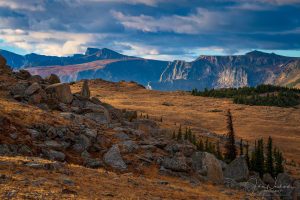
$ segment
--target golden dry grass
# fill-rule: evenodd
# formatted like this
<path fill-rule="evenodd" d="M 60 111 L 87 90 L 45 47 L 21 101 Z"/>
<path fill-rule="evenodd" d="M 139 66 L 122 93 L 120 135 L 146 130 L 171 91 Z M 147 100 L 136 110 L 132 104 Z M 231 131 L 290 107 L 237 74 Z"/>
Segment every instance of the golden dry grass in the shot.
<path fill-rule="evenodd" d="M 2 199 L 10 195 L 15 199 L 125 199 L 202 199 L 241 199 L 245 193 L 228 189 L 220 186 L 216 186 L 209 184 L 202 184 L 192 187 L 188 182 L 175 178 L 159 176 L 160 177 L 152 176 L 151 178 L 147 176 L 138 176 L 130 173 L 124 174 L 117 174 L 113 172 L 109 172 L 102 169 L 89 169 L 75 165 L 68 165 L 58 171 L 54 171 L 42 169 L 34 169 L 23 164 L 27 162 L 49 163 L 49 161 L 35 158 L 13 157 L 0 157 L 0 174 L 4 174 L 10 178 L 0 185 L 0 195 Z M 75 192 L 77 194 L 68 194 L 62 193 L 64 189 Z M 71 180 L 72 184 L 67 184 L 62 180 Z M 160 184 L 162 180 L 168 182 L 168 184 Z"/>
<path fill-rule="evenodd" d="M 203 133 L 210 131 L 220 134 L 226 134 L 226 119 L 225 114 L 227 109 L 231 109 L 233 116 L 235 129 L 237 137 L 253 142 L 254 140 L 262 137 L 266 139 L 270 136 L 274 139 L 275 145 L 282 149 L 287 158 L 300 162 L 300 109 L 258 106 L 250 106 L 233 104 L 231 100 L 200 97 L 196 97 L 184 92 L 172 92 L 150 91 L 142 88 L 133 83 L 119 82 L 121 83 L 114 83 L 98 80 L 94 80 L 89 82 L 92 95 L 96 96 L 104 102 L 111 104 L 116 107 L 135 110 L 147 114 L 152 118 L 158 119 L 163 116 L 163 122 L 161 126 L 169 128 L 172 130 L 177 129 L 180 123 L 183 127 L 187 126 L 191 127 L 194 133 Z M 78 83 L 72 86 L 72 90 L 75 92 L 79 91 L 82 83 Z M 167 106 L 161 105 L 165 102 L 173 104 L 173 106 Z"/>

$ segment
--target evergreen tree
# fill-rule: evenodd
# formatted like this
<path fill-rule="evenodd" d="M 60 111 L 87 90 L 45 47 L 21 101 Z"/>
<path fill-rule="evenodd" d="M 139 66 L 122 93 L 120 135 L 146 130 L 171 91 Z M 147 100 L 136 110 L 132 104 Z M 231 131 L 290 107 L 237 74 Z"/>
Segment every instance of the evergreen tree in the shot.
<path fill-rule="evenodd" d="M 237 152 L 235 144 L 235 135 L 233 126 L 232 115 L 230 111 L 231 110 L 228 110 L 227 115 L 227 132 L 228 130 L 227 137 L 227 141 L 225 145 L 225 158 L 227 162 L 231 162 L 232 161 L 236 158 L 237 154 Z"/>
<path fill-rule="evenodd" d="M 184 138 L 184 140 L 187 140 L 188 138 L 188 130 L 186 126 L 186 128 Z"/>
<path fill-rule="evenodd" d="M 208 138 L 206 138 L 205 144 L 204 151 L 208 152 L 209 151 L 209 147 Z"/>
<path fill-rule="evenodd" d="M 278 149 L 274 149 L 275 166 L 275 175 L 276 177 L 279 173 L 283 173 L 284 172 L 283 161 L 284 161 L 283 158 L 282 154 Z"/>
<path fill-rule="evenodd" d="M 220 146 L 220 142 L 218 140 L 217 145 L 216 155 L 219 160 L 223 160 L 223 156 L 221 152 Z"/>
<path fill-rule="evenodd" d="M 196 143 L 196 138 L 195 134 L 192 134 L 192 139 L 191 143 L 195 145 Z"/>
<path fill-rule="evenodd" d="M 176 134 L 174 129 L 172 139 L 175 139 L 176 138 Z"/>
<path fill-rule="evenodd" d="M 201 138 L 197 144 L 197 150 L 199 151 L 203 151 L 204 149 L 204 145 L 202 140 Z"/>
<path fill-rule="evenodd" d="M 270 175 L 274 177 L 274 166 L 273 153 L 273 149 L 272 138 L 270 137 L 268 138 L 267 151 L 266 166 L 265 165 L 266 169 L 266 172 L 270 174 Z"/>
<path fill-rule="evenodd" d="M 246 151 L 245 158 L 248 166 L 250 169 L 250 164 L 249 151 L 249 147 L 248 140 L 245 147 L 246 147 Z"/>
<path fill-rule="evenodd" d="M 193 139 L 192 136 L 192 132 L 190 128 L 189 128 L 187 132 L 189 133 L 187 133 L 188 137 L 188 140 L 192 143 L 193 143 L 192 140 Z"/>
<path fill-rule="evenodd" d="M 263 139 L 259 139 L 261 140 L 258 140 L 256 154 L 255 169 L 256 173 L 257 171 L 261 177 L 263 176 L 264 172 L 264 146 Z"/>
<path fill-rule="evenodd" d="M 182 139 L 182 134 L 181 125 L 180 125 L 177 136 L 177 141 L 183 140 Z"/>
<path fill-rule="evenodd" d="M 240 154 L 241 156 L 244 155 L 243 150 L 243 139 L 241 139 L 240 142 Z"/>

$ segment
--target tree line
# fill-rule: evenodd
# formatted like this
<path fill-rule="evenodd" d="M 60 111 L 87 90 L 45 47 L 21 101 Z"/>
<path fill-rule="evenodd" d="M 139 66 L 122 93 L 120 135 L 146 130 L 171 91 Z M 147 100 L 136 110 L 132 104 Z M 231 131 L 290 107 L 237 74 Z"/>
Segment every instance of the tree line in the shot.
<path fill-rule="evenodd" d="M 239 104 L 253 105 L 266 106 L 291 107 L 300 104 L 300 90 L 295 88 L 291 88 L 271 85 L 258 85 L 260 86 L 252 87 L 231 88 L 213 89 L 210 90 L 206 89 L 203 91 L 198 91 L 197 89 L 193 89 L 191 92 L 192 95 L 197 96 L 211 97 L 220 98 L 232 98 L 234 103 Z"/>

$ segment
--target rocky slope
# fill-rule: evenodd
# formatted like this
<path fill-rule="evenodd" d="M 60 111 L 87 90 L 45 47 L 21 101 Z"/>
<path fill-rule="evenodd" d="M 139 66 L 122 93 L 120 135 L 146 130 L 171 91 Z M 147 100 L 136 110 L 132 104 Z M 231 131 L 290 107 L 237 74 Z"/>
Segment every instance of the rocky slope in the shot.
<path fill-rule="evenodd" d="M 150 85 L 153 89 L 166 90 L 190 90 L 194 88 L 202 89 L 207 88 L 241 87 L 246 86 L 255 86 L 259 84 L 275 84 L 296 87 L 299 83 L 299 58 L 294 58 L 265 53 L 257 51 L 250 52 L 244 55 L 234 56 L 201 56 L 192 62 L 187 62 L 178 60 L 171 62 L 144 59 L 126 56 L 108 49 L 102 49 L 88 48 L 85 54 L 78 54 L 68 57 L 45 56 L 34 54 L 22 56 L 5 51 L 0 52 L 14 69 L 27 68 L 31 73 L 41 75 L 44 77 L 49 75 L 55 71 L 64 82 L 76 81 L 83 79 L 92 79 L 99 78 L 111 81 L 119 81 L 121 80 L 134 81 L 144 85 Z"/>
<path fill-rule="evenodd" d="M 90 177 L 89 173 L 96 173 L 80 167 L 75 167 L 69 164 L 81 165 L 91 169 L 100 168 L 119 173 L 131 173 L 136 176 L 141 176 L 149 177 L 149 173 L 157 172 L 155 177 L 176 177 L 176 180 L 185 180 L 196 188 L 200 185 L 213 183 L 218 185 L 226 191 L 236 190 L 232 193 L 222 195 L 225 199 L 229 196 L 239 199 L 241 194 L 248 198 L 254 198 L 271 195 L 277 199 L 281 192 L 271 192 L 257 187 L 257 181 L 262 187 L 266 185 L 256 174 L 249 171 L 244 157 L 239 157 L 228 165 L 219 160 L 213 154 L 198 151 L 194 145 L 187 141 L 182 140 L 178 141 L 171 139 L 171 135 L 156 122 L 150 119 L 140 118 L 137 111 L 121 110 L 102 102 L 99 98 L 91 96 L 88 81 L 83 82 L 80 92 L 72 94 L 69 83 L 60 83 L 59 78 L 55 75 L 44 78 L 37 75 L 33 76 L 25 70 L 14 72 L 9 69 L 4 59 L 0 57 L 0 122 L 1 126 L 0 143 L 0 156 L 22 156 L 16 160 L 4 157 L 1 158 L 0 167 L 5 168 L 1 171 L 0 182 L 6 186 L 1 188 L 2 198 L 12 198 L 18 195 L 25 196 L 23 187 L 33 185 L 42 186 L 40 191 L 35 191 L 36 195 L 47 195 L 40 198 L 52 198 L 67 195 L 72 195 L 65 198 L 83 198 L 94 197 L 95 193 L 91 194 L 76 186 L 80 185 L 78 177 L 83 175 L 78 172 L 85 172 L 84 179 Z M 296 189 L 288 190 L 290 197 L 299 193 L 298 181 L 293 179 L 287 174 L 279 174 L 278 179 L 278 184 L 295 185 Z M 111 182 L 116 189 L 124 187 L 124 176 L 107 173 L 109 177 L 120 180 L 120 182 Z M 154 185 L 150 184 L 147 189 L 151 191 L 156 191 L 166 198 L 176 198 L 176 192 L 170 191 L 163 194 Z M 133 181 L 140 192 L 144 186 L 129 174 L 128 179 L 128 185 Z M 39 180 L 32 180 L 31 169 L 38 170 L 43 178 Z M 23 156 L 40 157 L 58 162 L 50 162 L 34 158 L 24 159 Z M 50 187 L 55 192 L 45 194 L 44 186 Z M 186 193 L 180 192 L 177 197 L 191 195 L 187 189 Z M 60 176 L 59 180 L 53 180 L 53 172 Z M 154 198 L 157 194 L 147 193 L 147 198 Z M 117 198 L 118 194 L 110 192 L 109 196 Z M 169 181 L 159 181 L 163 185 L 168 185 Z M 91 177 L 87 182 L 94 188 Z M 128 193 L 122 193 L 127 198 L 131 198 Z M 252 191 L 246 195 L 241 191 Z M 52 171 L 46 176 L 42 174 L 47 174 L 46 170 Z M 63 187 L 58 189 L 57 182 Z M 191 198 L 199 198 L 192 194 Z M 139 192 L 136 197 L 141 197 Z M 99 177 L 104 176 L 102 172 Z"/>

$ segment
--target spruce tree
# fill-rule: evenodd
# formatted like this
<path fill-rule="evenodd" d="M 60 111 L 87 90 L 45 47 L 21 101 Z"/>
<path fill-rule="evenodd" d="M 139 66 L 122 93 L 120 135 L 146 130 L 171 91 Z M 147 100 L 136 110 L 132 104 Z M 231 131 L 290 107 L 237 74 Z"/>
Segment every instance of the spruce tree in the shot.
<path fill-rule="evenodd" d="M 243 150 L 243 139 L 241 139 L 240 142 L 240 154 L 241 156 L 244 155 Z"/>
<path fill-rule="evenodd" d="M 192 144 L 196 145 L 194 144 L 196 144 L 196 138 L 195 134 L 192 134 Z"/>
<path fill-rule="evenodd" d="M 255 167 L 255 171 L 257 171 L 261 177 L 263 176 L 264 172 L 264 146 L 263 139 L 259 139 L 261 140 L 258 140 L 257 146 L 256 157 Z"/>
<path fill-rule="evenodd" d="M 182 140 L 182 135 L 181 124 L 178 131 L 177 140 L 178 141 Z"/>
<path fill-rule="evenodd" d="M 204 149 L 204 145 L 202 140 L 201 138 L 197 144 L 197 150 L 199 151 L 203 151 Z"/>
<path fill-rule="evenodd" d="M 175 130 L 173 132 L 172 139 L 176 139 L 176 135 Z"/>
<path fill-rule="evenodd" d="M 205 142 L 205 144 L 204 151 L 208 152 L 209 150 L 209 148 L 208 137 Z"/>
<path fill-rule="evenodd" d="M 233 125 L 232 115 L 230 111 L 231 110 L 228 110 L 227 115 L 227 141 L 225 145 L 225 158 L 227 162 L 231 162 L 232 161 L 236 158 L 237 154 L 237 152 L 235 144 L 235 135 Z"/>
<path fill-rule="evenodd" d="M 245 147 L 246 147 L 246 152 L 245 157 L 248 167 L 249 168 L 250 168 L 250 164 L 249 151 L 249 147 L 248 140 Z"/>
<path fill-rule="evenodd" d="M 219 160 L 223 160 L 223 156 L 221 152 L 220 146 L 220 142 L 218 140 L 217 144 L 216 155 Z"/>
<path fill-rule="evenodd" d="M 279 173 L 283 173 L 284 172 L 283 161 L 284 161 L 283 158 L 282 154 L 276 147 L 274 150 L 275 166 L 275 175 L 276 177 Z"/>
<path fill-rule="evenodd" d="M 184 140 L 187 140 L 188 138 L 188 130 L 186 126 L 186 128 L 184 138 Z"/>
<path fill-rule="evenodd" d="M 270 174 L 270 175 L 274 177 L 274 166 L 273 153 L 273 149 L 272 138 L 270 137 L 268 138 L 267 151 L 267 155 L 265 167 L 266 167 L 266 172 Z"/>

